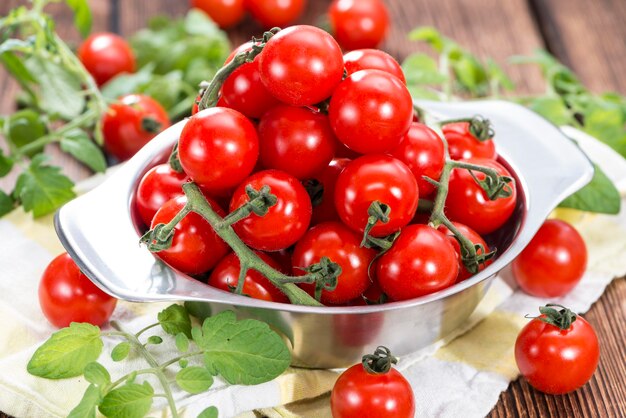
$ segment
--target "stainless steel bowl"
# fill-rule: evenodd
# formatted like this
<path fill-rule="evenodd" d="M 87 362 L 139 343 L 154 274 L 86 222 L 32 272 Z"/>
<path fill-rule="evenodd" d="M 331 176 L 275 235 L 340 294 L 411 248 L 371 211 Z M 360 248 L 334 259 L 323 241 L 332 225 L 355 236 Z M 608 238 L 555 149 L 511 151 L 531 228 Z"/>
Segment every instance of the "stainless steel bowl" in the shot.
<path fill-rule="evenodd" d="M 494 275 L 513 260 L 528 243 L 551 210 L 563 199 L 589 182 L 593 174 L 593 166 L 579 148 L 553 125 L 534 113 L 518 105 L 501 101 L 476 101 L 455 103 L 419 102 L 421 106 L 449 119 L 481 114 L 493 122 L 497 132 L 497 147 L 501 160 L 511 171 L 517 181 L 518 203 L 512 219 L 499 231 L 488 238 L 490 243 L 497 245 L 500 253 L 493 263 L 474 277 L 439 292 L 412 300 L 375 306 L 349 307 L 307 307 L 261 301 L 221 291 L 169 268 L 138 244 L 140 224 L 133 203 L 136 187 L 143 174 L 156 163 L 163 160 L 177 139 L 185 123 L 181 122 L 164 131 L 99 187 L 65 205 L 56 215 L 55 226 L 62 243 L 84 273 L 100 288 L 120 299 L 139 302 L 162 301 L 201 301 L 210 303 L 214 311 L 233 309 L 243 316 L 262 318 L 293 340 L 293 365 L 325 368 L 344 367 L 359 361 L 362 355 L 383 343 L 401 357 L 433 343 L 461 325 L 475 309 L 487 290 Z"/>

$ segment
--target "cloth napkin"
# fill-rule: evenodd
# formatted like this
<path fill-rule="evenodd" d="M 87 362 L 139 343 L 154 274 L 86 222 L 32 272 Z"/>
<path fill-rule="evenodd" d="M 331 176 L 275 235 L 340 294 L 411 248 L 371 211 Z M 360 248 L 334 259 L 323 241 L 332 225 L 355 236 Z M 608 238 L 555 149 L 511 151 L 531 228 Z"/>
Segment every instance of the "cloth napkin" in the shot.
<path fill-rule="evenodd" d="M 527 320 L 523 315 L 537 313 L 537 308 L 548 301 L 528 296 L 518 290 L 509 272 L 505 270 L 499 274 L 482 302 L 464 326 L 446 339 L 411 355 L 401 358 L 398 367 L 411 383 L 416 398 L 416 416 L 433 417 L 483 417 L 493 408 L 500 394 L 518 374 L 514 359 L 513 348 L 516 336 Z M 38 282 L 43 271 L 52 258 L 63 251 L 54 231 L 51 216 L 35 220 L 19 209 L 0 220 L 0 360 L 0 411 L 18 417 L 64 417 L 79 401 L 88 384 L 82 377 L 54 381 L 31 376 L 26 371 L 26 365 L 35 350 L 55 330 L 46 320 L 40 310 L 37 295 Z M 341 370 L 306 370 L 292 368 L 273 381 L 255 386 L 229 385 L 218 379 L 207 393 L 188 395 L 174 388 L 174 394 L 182 416 L 194 417 L 209 405 L 218 406 L 221 417 L 330 417 L 329 393 Z M 565 305 L 580 313 L 585 312 L 601 295 L 613 278 L 626 276 L 626 210 L 617 216 L 592 215 L 568 210 L 557 210 L 556 216 L 565 218 L 581 232 L 588 246 L 588 269 L 579 285 L 563 299 L 551 301 Z M 568 134 L 576 139 L 592 159 L 600 162 L 609 176 L 626 196 L 626 162 L 606 146 L 576 130 L 567 130 Z M 120 301 L 113 316 L 129 330 L 136 331 L 155 321 L 157 313 L 167 305 L 151 303 L 141 304 Z M 108 338 L 100 361 L 109 369 L 114 380 L 133 369 L 145 367 L 140 357 L 114 364 L 108 354 L 118 341 Z M 158 397 L 149 416 L 169 416 L 165 403 Z M 96 176 L 79 185 L 79 191 L 86 191 L 98 184 L 106 176 Z M 155 348 L 158 357 L 165 359 L 174 347 L 165 343 Z M 175 367 L 170 377 L 173 381 Z"/>

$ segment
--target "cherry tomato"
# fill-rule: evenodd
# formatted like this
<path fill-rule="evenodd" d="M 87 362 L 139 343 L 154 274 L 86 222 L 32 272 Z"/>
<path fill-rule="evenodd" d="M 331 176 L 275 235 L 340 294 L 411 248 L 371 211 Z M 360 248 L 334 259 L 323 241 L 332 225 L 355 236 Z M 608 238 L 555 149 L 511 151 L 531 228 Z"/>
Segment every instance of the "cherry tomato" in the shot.
<path fill-rule="evenodd" d="M 78 58 L 100 87 L 101 86 L 117 75 L 123 73 L 134 73 L 136 65 L 134 54 L 129 44 L 120 36 L 110 33 L 95 33 L 91 35 L 82 43 L 77 52 Z"/>
<path fill-rule="evenodd" d="M 284 27 L 289 25 L 295 21 L 302 13 L 306 6 L 306 0 L 245 0 L 246 7 L 254 18 L 265 28 L 269 29 L 275 27 Z"/>
<path fill-rule="evenodd" d="M 338 278 L 337 287 L 332 291 L 322 290 L 321 302 L 325 304 L 342 304 L 362 294 L 371 284 L 368 274 L 368 269 L 376 254 L 374 250 L 360 246 L 361 237 L 339 222 L 326 222 L 311 228 L 297 243 L 292 256 L 292 261 L 294 268 L 293 273 L 298 276 L 306 273 L 301 269 L 319 262 L 323 256 L 340 265 L 342 270 Z M 314 295 L 315 284 L 298 284 L 310 293 Z"/>
<path fill-rule="evenodd" d="M 258 131 L 260 143 L 260 160 L 263 167 L 284 171 L 300 179 L 308 178 L 319 172 L 328 166 L 334 155 L 336 141 L 326 115 L 303 108 L 279 105 L 266 112 L 260 120 Z"/>
<path fill-rule="evenodd" d="M 467 169 L 455 168 L 451 173 L 445 211 L 450 219 L 464 224 L 482 235 L 490 233 L 501 227 L 510 217 L 515 209 L 516 201 L 516 186 L 513 182 L 509 184 L 512 194 L 507 197 L 502 197 L 495 200 L 490 200 L 485 191 L 474 179 Z M 508 170 L 494 160 L 473 158 L 465 161 L 470 163 L 495 169 L 500 175 L 510 176 Z M 474 174 L 478 180 L 485 180 L 486 174 L 476 171 Z"/>
<path fill-rule="evenodd" d="M 333 221 L 341 221 L 337 213 L 334 200 L 335 192 L 335 186 L 339 175 L 343 170 L 352 160 L 345 158 L 334 158 L 327 167 L 314 177 L 322 187 L 322 193 L 318 202 L 314 202 L 312 219 L 311 224 L 314 225 L 324 222 Z"/>
<path fill-rule="evenodd" d="M 329 115 L 331 125 L 338 139 L 349 148 L 357 152 L 365 154 L 388 152 L 398 146 L 403 137 L 409 129 L 413 118 L 413 106 L 411 97 L 406 87 L 398 78 L 380 70 L 362 70 L 352 74 L 340 83 L 334 92 L 330 102 Z"/>
<path fill-rule="evenodd" d="M 171 125 L 168 116 L 161 105 L 149 96 L 136 94 L 122 96 L 117 102 L 110 105 L 108 110 L 102 118 L 102 130 L 104 138 L 104 146 L 106 151 L 117 159 L 122 161 L 130 158 L 159 133 Z"/>
<path fill-rule="evenodd" d="M 173 242 L 171 248 L 154 253 L 168 264 L 184 273 L 193 275 L 203 273 L 213 268 L 230 250 L 226 243 L 218 236 L 208 222 L 199 214 L 192 212 L 184 217 L 174 228 Z M 157 212 L 152 220 L 151 229 L 161 223 L 165 224 L 171 221 L 186 203 L 187 199 L 184 195 L 168 200 Z M 224 216 L 224 211 L 213 201 L 207 197 L 207 200 L 211 206 L 220 216 Z"/>
<path fill-rule="evenodd" d="M 224 29 L 229 28 L 239 23 L 243 18 L 245 14 L 244 0 L 191 0 L 191 7 L 199 9 L 206 13 L 217 25 Z"/>
<path fill-rule="evenodd" d="M 377 69 L 386 72 L 395 76 L 405 84 L 406 84 L 405 76 L 399 63 L 391 56 L 382 50 L 376 49 L 358 49 L 345 54 L 343 58 L 346 71 L 348 75 L 364 69 Z"/>
<path fill-rule="evenodd" d="M 302 106 L 313 105 L 323 101 L 331 95 L 343 77 L 343 58 L 341 50 L 334 39 L 327 32 L 315 27 L 304 25 L 290 27 L 281 31 L 270 39 L 259 56 L 259 69 L 262 82 L 272 95 L 281 101 L 293 106 Z"/>
<path fill-rule="evenodd" d="M 142 178 L 138 186 L 136 196 L 136 204 L 139 214 L 145 225 L 150 225 L 154 216 L 164 203 L 173 198 L 183 194 L 182 185 L 189 180 L 185 173 L 179 173 L 173 170 L 169 164 L 160 164 L 149 170 Z"/>
<path fill-rule="evenodd" d="M 66 252 L 54 258 L 42 275 L 38 291 L 40 306 L 47 319 L 55 326 L 59 328 L 67 327 L 72 322 L 86 322 L 99 326 L 107 322 L 115 308 L 117 300 L 99 289 L 91 280 L 81 272 L 76 264 Z"/>
<path fill-rule="evenodd" d="M 199 110 L 199 104 L 202 98 L 202 93 L 200 93 L 194 100 L 191 110 L 191 115 L 195 115 Z"/>
<path fill-rule="evenodd" d="M 497 155 L 494 143 L 492 139 L 481 141 L 472 134 L 469 129 L 470 125 L 469 122 L 459 122 L 455 123 L 447 124 L 441 128 L 448 143 L 448 150 L 451 159 L 456 160 L 475 158 L 481 158 L 496 159 Z"/>
<path fill-rule="evenodd" d="M 210 194 L 223 194 L 235 187 L 251 173 L 257 161 L 259 150 L 258 138 L 254 125 L 243 115 L 235 110 L 219 107 L 204 109 L 190 118 L 181 133 L 179 141 L 179 158 L 184 171 L 197 183 Z"/>
<path fill-rule="evenodd" d="M 391 150 L 390 154 L 406 164 L 410 169 L 414 175 L 417 181 L 421 197 L 426 197 L 431 195 L 435 190 L 435 186 L 425 180 L 422 176 L 426 176 L 434 180 L 439 180 L 442 171 L 445 163 L 444 147 L 443 142 L 437 133 L 424 124 L 413 122 L 408 131 L 397 147 Z"/>
<path fill-rule="evenodd" d="M 389 28 L 389 17 L 387 9 L 382 1 L 378 0 L 336 0 L 330 5 L 328 14 L 333 33 L 338 42 L 344 49 L 349 50 L 368 48 L 375 48 L 382 42 Z"/>
<path fill-rule="evenodd" d="M 535 389 L 550 394 L 563 394 L 577 389 L 589 381 L 597 367 L 600 352 L 597 335 L 590 324 L 580 316 L 576 316 L 574 320 L 569 327 L 565 328 L 541 321 L 547 317 L 543 314 L 541 317 L 532 319 L 521 331 L 517 338 L 515 345 L 515 358 L 520 372 Z"/>
<path fill-rule="evenodd" d="M 462 260 L 462 255 L 460 245 L 458 241 L 450 230 L 442 225 L 437 228 L 438 230 L 447 236 L 454 248 L 458 258 L 459 268 L 459 273 L 456 282 L 462 281 L 472 276 L 465 266 Z M 467 238 L 473 243 L 483 245 L 484 250 L 476 251 L 478 255 L 487 253 L 490 251 L 489 247 L 482 237 L 470 228 L 463 224 L 457 222 L 453 222 L 454 226 Z M 481 271 L 493 261 L 489 260 L 484 263 L 479 265 L 479 271 Z"/>
<path fill-rule="evenodd" d="M 452 245 L 444 234 L 426 225 L 417 224 L 408 226 L 403 229 L 391 248 L 378 259 L 376 272 L 379 284 L 383 291 L 393 299 L 397 301 L 411 299 L 444 289 L 455 283 L 459 269 L 457 255 Z"/>
<path fill-rule="evenodd" d="M 393 368 L 382 371 L 368 371 L 363 364 L 356 364 L 342 373 L 337 380 L 331 393 L 331 409 L 333 418 L 376 417 L 413 418 L 415 413 L 415 402 L 412 388 L 403 375 Z"/>
<path fill-rule="evenodd" d="M 372 202 L 377 201 L 390 207 L 389 219 L 387 223 L 378 222 L 370 231 L 370 235 L 377 237 L 385 236 L 395 232 L 410 222 L 417 208 L 419 196 L 417 183 L 409 168 L 403 163 L 397 159 L 386 155 L 366 155 L 355 160 L 348 164 L 338 177 L 335 188 L 335 203 L 340 219 L 354 231 L 363 232 L 368 220 L 368 210 Z"/>
<path fill-rule="evenodd" d="M 230 207 L 231 212 L 250 200 L 245 191 L 246 186 L 250 185 L 256 190 L 260 190 L 262 186 L 269 185 L 271 194 L 277 196 L 277 203 L 269 209 L 268 213 L 261 217 L 253 214 L 238 222 L 233 225 L 234 230 L 247 245 L 258 250 L 275 251 L 286 248 L 296 243 L 305 234 L 310 222 L 312 209 L 310 199 L 305 189 L 296 178 L 286 173 L 276 170 L 265 170 L 254 174 L 240 184 L 234 192 L 231 200 Z"/>
<path fill-rule="evenodd" d="M 548 298 L 563 296 L 571 291 L 580 281 L 585 271 L 587 262 L 587 250 L 584 240 L 576 230 L 566 222 L 554 219 L 546 221 L 529 244 L 512 263 L 512 271 L 518 283 L 524 292 L 534 296 Z"/>
<path fill-rule="evenodd" d="M 249 269 L 246 274 L 244 281 L 243 294 L 256 299 L 282 303 L 289 303 L 289 299 L 265 277 L 260 273 L 255 270 Z M 239 259 L 235 253 L 231 253 L 221 260 L 212 272 L 208 280 L 208 284 L 217 288 L 230 292 L 237 287 L 240 273 L 240 263 Z M 256 252 L 257 255 L 268 265 L 280 271 L 280 265 L 267 254 Z"/>

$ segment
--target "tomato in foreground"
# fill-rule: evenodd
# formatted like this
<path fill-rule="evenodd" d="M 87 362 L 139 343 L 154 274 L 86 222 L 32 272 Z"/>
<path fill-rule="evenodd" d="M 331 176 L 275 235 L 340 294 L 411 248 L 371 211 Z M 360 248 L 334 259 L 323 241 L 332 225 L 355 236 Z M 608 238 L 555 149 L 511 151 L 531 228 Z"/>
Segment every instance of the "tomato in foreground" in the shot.
<path fill-rule="evenodd" d="M 580 281 L 585 271 L 587 262 L 587 250 L 584 240 L 576 230 L 569 224 L 563 221 L 554 219 L 546 221 L 529 244 L 512 263 L 512 270 L 517 282 L 525 293 L 539 297 L 560 297 L 570 292 Z"/>
<path fill-rule="evenodd" d="M 382 50 L 376 49 L 360 49 L 348 52 L 344 56 L 344 63 L 347 75 L 349 75 L 361 70 L 368 69 L 375 69 L 384 71 L 395 76 L 405 84 L 406 84 L 405 76 L 399 63 L 391 56 Z"/>
<path fill-rule="evenodd" d="M 375 48 L 382 42 L 388 30 L 390 23 L 387 8 L 381 0 L 335 0 L 329 7 L 328 15 L 334 36 L 342 47 L 347 50 L 367 48 Z"/>
<path fill-rule="evenodd" d="M 72 322 L 86 322 L 99 326 L 107 322 L 115 308 L 117 299 L 105 293 L 94 284 L 81 272 L 76 264 L 66 252 L 54 258 L 42 275 L 38 291 L 40 306 L 47 319 L 55 326 L 59 328 L 67 327 Z"/>
<path fill-rule="evenodd" d="M 357 364 L 349 368 L 341 374 L 335 384 L 331 393 L 331 409 L 333 418 L 376 417 L 413 418 L 415 411 L 415 402 L 413 392 L 409 383 L 403 375 L 390 365 L 397 362 L 386 347 L 378 347 L 374 354 L 364 356 L 362 364 Z"/>
<path fill-rule="evenodd" d="M 191 7 L 199 9 L 206 13 L 217 25 L 224 29 L 229 28 L 239 23 L 243 18 L 245 14 L 244 0 L 191 0 Z"/>
<path fill-rule="evenodd" d="M 136 196 L 136 207 L 145 225 L 149 226 L 156 212 L 169 200 L 178 196 L 183 195 L 182 185 L 189 180 L 185 173 L 179 173 L 173 170 L 169 164 L 160 164 L 149 170 L 142 178 L 138 186 Z"/>
<path fill-rule="evenodd" d="M 284 27 L 291 24 L 301 15 L 305 8 L 306 4 L 306 0 L 245 0 L 245 4 L 250 13 L 264 28 L 269 29 L 276 27 Z"/>
<path fill-rule="evenodd" d="M 443 125 L 442 130 L 447 141 L 450 158 L 456 160 L 475 158 L 482 158 L 495 159 L 497 155 L 493 139 L 478 140 L 470 131 L 470 126 L 469 122 L 458 122 Z"/>
<path fill-rule="evenodd" d="M 597 367 L 600 353 L 598 338 L 592 326 L 584 319 L 559 305 L 548 305 L 540 308 L 541 316 L 533 319 L 523 328 L 517 338 L 515 345 L 515 358 L 520 372 L 535 389 L 550 394 L 563 394 L 576 390 L 590 380 Z M 555 307 L 563 308 L 558 311 Z"/>
<path fill-rule="evenodd" d="M 82 64 L 92 76 L 98 85 L 101 86 L 117 75 L 123 73 L 131 73 L 135 71 L 136 64 L 134 55 L 132 49 L 125 39 L 115 34 L 109 33 L 94 33 L 85 40 L 78 49 L 77 55 Z"/>
<path fill-rule="evenodd" d="M 149 96 L 138 94 L 123 95 L 117 102 L 110 105 L 108 110 L 102 118 L 102 127 L 105 150 L 121 162 L 130 158 L 159 133 L 170 126 L 170 121 L 166 112 L 162 106 Z"/>

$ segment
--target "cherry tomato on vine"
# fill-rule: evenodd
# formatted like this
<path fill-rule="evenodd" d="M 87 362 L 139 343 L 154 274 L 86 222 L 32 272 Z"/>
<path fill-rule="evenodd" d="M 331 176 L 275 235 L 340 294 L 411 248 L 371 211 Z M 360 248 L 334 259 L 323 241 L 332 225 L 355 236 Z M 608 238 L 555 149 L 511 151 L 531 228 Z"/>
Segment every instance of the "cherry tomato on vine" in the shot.
<path fill-rule="evenodd" d="M 224 29 L 229 28 L 239 23 L 243 18 L 245 14 L 244 0 L 190 0 L 191 7 L 199 9 L 206 13 L 217 25 Z"/>
<path fill-rule="evenodd" d="M 462 256 L 460 244 L 451 231 L 443 225 L 440 225 L 437 229 L 447 236 L 454 248 L 458 258 L 459 268 L 459 273 L 456 282 L 462 281 L 472 276 L 465 266 L 462 260 Z M 477 253 L 479 255 L 488 253 L 490 250 L 488 245 L 480 235 L 470 228 L 463 224 L 457 222 L 453 222 L 454 226 L 467 238 L 474 244 L 480 244 L 485 250 L 478 250 Z M 487 266 L 492 263 L 492 260 L 487 260 L 486 262 L 479 265 L 479 271 L 482 271 Z"/>
<path fill-rule="evenodd" d="M 335 186 L 339 175 L 343 170 L 352 160 L 345 158 L 334 158 L 325 169 L 313 177 L 318 182 L 322 189 L 322 193 L 319 197 L 318 201 L 313 201 L 313 212 L 311 224 L 314 225 L 324 222 L 333 221 L 340 221 L 335 205 Z"/>
<path fill-rule="evenodd" d="M 381 50 L 377 49 L 359 49 L 348 52 L 344 56 L 344 63 L 347 75 L 349 75 L 361 70 L 368 69 L 376 69 L 386 72 L 395 76 L 405 84 L 406 84 L 405 76 L 400 65 L 392 56 Z"/>
<path fill-rule="evenodd" d="M 267 111 L 260 120 L 258 130 L 260 145 L 260 161 L 263 167 L 270 169 L 277 169 L 288 173 L 300 179 L 311 177 L 328 166 L 334 155 L 336 141 L 326 115 L 306 108 L 301 108 L 284 105 L 278 105 Z"/>
<path fill-rule="evenodd" d="M 256 164 L 259 151 L 258 137 L 254 125 L 243 115 L 235 110 L 219 107 L 204 109 L 191 117 L 181 132 L 178 151 L 181 165 L 190 178 L 210 194 L 223 194 L 235 187 L 245 179 L 252 171 Z"/>
<path fill-rule="evenodd" d="M 531 295 L 539 297 L 560 297 L 570 292 L 580 281 L 585 271 L 587 262 L 587 249 L 584 241 L 580 234 L 570 225 L 564 221 L 553 219 L 545 222 L 528 245 L 512 263 L 512 272 L 523 291 Z"/>
<path fill-rule="evenodd" d="M 374 250 L 360 246 L 361 237 L 339 222 L 326 222 L 317 225 L 309 230 L 297 243 L 292 256 L 293 272 L 296 276 L 306 274 L 302 269 L 320 261 L 322 257 L 327 257 L 341 267 L 341 273 L 338 277 L 337 287 L 332 291 L 322 290 L 321 302 L 325 304 L 341 304 L 353 299 L 360 295 L 372 284 L 368 274 L 368 267 L 376 255 Z M 315 285 L 303 283 L 298 285 L 314 295 Z"/>
<path fill-rule="evenodd" d="M 576 390 L 590 380 L 598 365 L 600 350 L 597 336 L 593 328 L 586 320 L 567 309 L 558 310 L 551 308 L 557 314 L 552 318 L 544 314 L 531 320 L 521 331 L 517 338 L 515 345 L 515 358 L 520 372 L 535 389 L 550 394 L 563 394 Z M 540 309 L 545 312 L 550 305 Z"/>
<path fill-rule="evenodd" d="M 289 303 L 289 299 L 266 278 L 262 274 L 255 270 L 249 269 L 246 274 L 243 287 L 243 294 L 256 299 L 282 303 Z M 238 284 L 240 271 L 240 262 L 238 257 L 235 253 L 231 253 L 221 260 L 213 270 L 208 280 L 208 284 L 215 287 L 232 293 Z M 268 255 L 260 252 L 255 252 L 265 263 L 277 270 L 281 271 L 280 265 Z"/>
<path fill-rule="evenodd" d="M 376 417 L 413 418 L 415 413 L 415 402 L 413 392 L 409 383 L 400 372 L 391 367 L 391 362 L 397 362 L 385 347 L 379 347 L 374 355 L 363 357 L 363 363 L 354 365 L 342 373 L 337 380 L 331 393 L 331 409 L 333 418 Z M 376 354 L 386 353 L 389 357 L 389 363 L 377 361 L 380 357 Z M 369 356 L 376 359 L 370 366 L 366 362 Z"/>
<path fill-rule="evenodd" d="M 286 248 L 296 243 L 305 234 L 310 222 L 312 209 L 310 199 L 305 189 L 295 177 L 286 173 L 276 170 L 265 170 L 254 174 L 240 184 L 234 192 L 231 200 L 230 207 L 231 212 L 248 202 L 249 198 L 244 188 L 249 185 L 258 191 L 265 185 L 270 187 L 270 193 L 277 197 L 277 204 L 269 208 L 268 213 L 261 217 L 253 213 L 233 225 L 235 232 L 247 245 L 258 250 L 275 251 Z"/>
<path fill-rule="evenodd" d="M 192 212 L 184 217 L 175 227 L 171 248 L 154 253 L 168 264 L 186 274 L 198 274 L 203 273 L 213 268 L 230 250 L 228 246 L 215 232 L 209 223 L 199 214 Z M 166 224 L 171 221 L 186 204 L 188 198 L 184 195 L 168 200 L 157 212 L 152 220 L 151 229 L 160 224 Z M 212 200 L 207 197 L 208 202 L 215 212 L 222 216 L 226 213 Z"/>
<path fill-rule="evenodd" d="M 479 140 L 469 130 L 470 126 L 469 122 L 457 122 L 443 125 L 442 130 L 447 141 L 449 154 L 451 159 L 456 160 L 475 158 L 481 158 L 496 159 L 497 155 L 493 139 Z"/>
<path fill-rule="evenodd" d="M 79 59 L 83 65 L 92 76 L 98 85 L 101 86 L 117 75 L 123 73 L 134 73 L 136 65 L 134 54 L 129 44 L 120 36 L 110 33 L 94 33 L 85 40 L 78 49 L 77 54 Z"/>
<path fill-rule="evenodd" d="M 424 175 L 434 180 L 439 180 L 442 171 L 445 163 L 444 147 L 443 142 L 437 133 L 425 125 L 417 122 L 412 122 L 408 131 L 397 147 L 391 150 L 390 154 L 406 164 L 410 169 L 414 175 L 417 181 L 421 197 L 426 197 L 430 195 L 435 191 L 435 187 L 423 178 Z"/>
<path fill-rule="evenodd" d="M 256 21 L 257 20 L 264 28 L 269 29 L 275 27 L 284 27 L 293 23 L 302 13 L 306 6 L 306 0 L 245 0 L 246 7 Z"/>
<path fill-rule="evenodd" d="M 138 94 L 123 95 L 117 102 L 110 105 L 108 110 L 102 118 L 102 130 L 104 138 L 104 146 L 106 151 L 117 159 L 122 161 L 130 158 L 159 133 L 171 125 L 168 116 L 161 105 L 149 96 Z"/>
<path fill-rule="evenodd" d="M 352 74 L 340 83 L 333 93 L 329 107 L 329 116 L 331 125 L 338 139 L 349 148 L 360 153 L 367 154 L 388 152 L 397 146 L 409 129 L 413 118 L 413 106 L 411 97 L 405 85 L 396 77 L 380 70 L 362 70 Z"/>
<path fill-rule="evenodd" d="M 160 164 L 149 170 L 142 178 L 138 186 L 136 196 L 136 204 L 139 214 L 145 225 L 150 225 L 154 216 L 164 203 L 173 198 L 183 194 L 182 185 L 189 180 L 185 173 L 179 173 L 173 170 L 169 164 Z"/>
<path fill-rule="evenodd" d="M 76 264 L 66 252 L 54 258 L 42 275 L 38 291 L 40 306 L 47 319 L 55 326 L 59 328 L 66 327 L 72 322 L 86 322 L 99 326 L 107 322 L 115 308 L 117 300 L 99 289 L 91 280 L 81 272 Z"/>
<path fill-rule="evenodd" d="M 375 48 L 382 42 L 388 30 L 390 22 L 387 9 L 383 2 L 379 0 L 336 0 L 330 5 L 328 14 L 333 34 L 343 49 L 350 50 L 368 48 Z"/>
<path fill-rule="evenodd" d="M 395 232 L 410 222 L 416 212 L 419 196 L 418 187 L 415 178 L 408 167 L 396 158 L 386 155 L 367 155 L 350 162 L 339 175 L 335 188 L 335 203 L 338 214 L 342 221 L 352 229 L 362 233 L 368 221 L 368 209 L 375 200 L 390 207 L 389 222 L 385 223 L 378 221 L 370 231 L 370 235 L 377 237 L 385 236 Z"/>
<path fill-rule="evenodd" d="M 514 182 L 507 184 L 511 192 L 510 196 L 497 198 L 496 200 L 490 200 L 485 191 L 474 179 L 468 170 L 463 168 L 454 168 L 451 173 L 445 211 L 450 220 L 459 222 L 464 224 L 482 235 L 490 233 L 501 227 L 510 217 L 515 209 L 516 201 L 516 186 Z M 494 169 L 499 175 L 511 177 L 509 171 L 496 161 L 489 159 L 472 158 L 464 161 L 469 163 Z M 475 177 L 481 181 L 485 179 L 486 174 L 474 170 Z"/>
<path fill-rule="evenodd" d="M 399 236 L 388 251 L 383 254 L 377 261 L 376 275 L 381 289 L 392 299 L 397 301 L 411 299 L 444 289 L 455 283 L 459 268 L 457 256 L 453 246 L 444 234 L 426 225 L 416 224 L 403 228 Z"/>
<path fill-rule="evenodd" d="M 328 33 L 316 27 L 305 25 L 296 25 L 280 31 L 268 41 L 259 57 L 259 69 L 262 82 L 272 95 L 281 101 L 293 106 L 305 106 L 317 104 L 330 96 L 341 81 L 343 74 L 343 57 L 340 47 Z"/>

